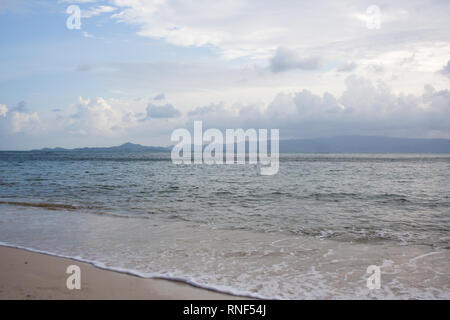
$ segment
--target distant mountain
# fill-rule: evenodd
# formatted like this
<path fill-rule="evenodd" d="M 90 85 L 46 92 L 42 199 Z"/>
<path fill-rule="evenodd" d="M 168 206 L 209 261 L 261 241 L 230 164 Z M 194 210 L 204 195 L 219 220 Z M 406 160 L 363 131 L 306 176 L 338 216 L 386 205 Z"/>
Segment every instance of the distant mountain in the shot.
<path fill-rule="evenodd" d="M 100 152 L 98 151 L 105 152 L 144 152 L 142 151 L 149 152 L 170 152 L 171 148 L 162 147 L 148 146 L 143 146 L 139 144 L 135 144 L 128 142 L 119 146 L 107 147 L 89 147 L 69 149 L 61 148 L 45 148 L 38 150 L 32 150 L 35 151 L 68 151 L 91 152 Z"/>
<path fill-rule="evenodd" d="M 397 138 L 374 136 L 341 136 L 339 137 L 308 139 L 302 139 L 280 140 L 280 152 L 285 153 L 303 153 L 307 152 L 316 153 L 450 153 L 450 139 L 423 139 Z M 59 148 L 45 148 L 32 151 L 60 151 L 105 152 L 115 151 L 126 152 L 170 152 L 173 147 L 166 147 L 144 146 L 127 142 L 119 146 L 109 147 L 93 147 L 69 149 Z"/>
<path fill-rule="evenodd" d="M 450 139 L 425 139 L 397 138 L 374 136 L 342 136 L 338 137 L 310 139 L 294 140 L 280 140 L 280 152 L 292 153 L 301 152 L 317 152 L 340 153 L 450 153 Z"/>
<path fill-rule="evenodd" d="M 395 138 L 375 136 L 338 136 L 338 137 L 306 139 L 279 140 L 279 149 L 281 153 L 450 153 L 450 139 L 423 139 Z M 248 140 L 245 144 L 246 151 L 248 149 Z M 270 143 L 267 148 L 270 152 Z M 238 144 L 235 143 L 235 151 Z M 241 147 L 243 142 L 238 143 Z"/>

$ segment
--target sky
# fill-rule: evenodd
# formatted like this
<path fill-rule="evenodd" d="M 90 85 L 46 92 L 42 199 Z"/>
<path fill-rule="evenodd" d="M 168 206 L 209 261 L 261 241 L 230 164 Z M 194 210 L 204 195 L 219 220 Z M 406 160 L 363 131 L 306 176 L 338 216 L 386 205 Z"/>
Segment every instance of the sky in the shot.
<path fill-rule="evenodd" d="M 450 0 L 348 1 L 182 0 L 0 0 L 0 150 L 24 150 L 46 147 L 117 146 L 128 141 L 145 145 L 171 145 L 170 136 L 175 128 L 193 128 L 193 120 L 203 120 L 203 128 L 255 128 L 280 129 L 280 139 L 360 135 L 423 138 L 450 138 Z M 75 11 L 67 10 L 71 5 L 80 8 L 80 27 L 76 28 Z"/>

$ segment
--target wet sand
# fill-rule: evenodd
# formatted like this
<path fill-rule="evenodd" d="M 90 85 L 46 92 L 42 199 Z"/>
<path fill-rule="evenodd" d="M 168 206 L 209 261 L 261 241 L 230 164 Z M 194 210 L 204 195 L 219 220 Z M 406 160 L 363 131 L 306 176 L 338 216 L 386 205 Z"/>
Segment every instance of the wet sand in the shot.
<path fill-rule="evenodd" d="M 159 279 L 146 279 L 127 274 L 101 269 L 90 264 L 68 259 L 28 251 L 21 249 L 0 246 L 0 299 L 182 299 L 207 299 L 243 299 L 241 297 L 220 293 L 195 287 L 181 282 Z M 69 290 L 66 285 L 67 278 L 71 275 L 66 273 L 66 268 L 71 265 L 76 265 L 80 267 L 81 273 L 81 289 Z"/>

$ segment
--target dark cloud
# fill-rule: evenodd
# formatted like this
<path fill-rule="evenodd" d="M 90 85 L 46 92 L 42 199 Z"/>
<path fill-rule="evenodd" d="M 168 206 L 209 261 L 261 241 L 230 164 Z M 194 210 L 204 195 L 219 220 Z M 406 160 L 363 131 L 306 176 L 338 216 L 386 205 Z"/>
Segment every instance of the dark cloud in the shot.
<path fill-rule="evenodd" d="M 149 103 L 147 106 L 147 118 L 175 118 L 181 116 L 181 112 L 174 107 L 173 105 L 169 104 L 159 106 Z"/>
<path fill-rule="evenodd" d="M 27 103 L 24 101 L 20 101 L 15 107 L 11 108 L 10 112 L 11 111 L 13 111 L 25 113 L 29 111 L 28 110 Z"/>
<path fill-rule="evenodd" d="M 353 71 L 357 68 L 357 64 L 354 62 L 350 62 L 348 63 L 347 63 L 338 68 L 337 72 L 349 72 Z"/>
<path fill-rule="evenodd" d="M 188 112 L 188 115 L 191 116 L 199 116 L 210 113 L 214 112 L 216 113 L 220 113 L 224 111 L 223 109 L 223 105 L 219 104 L 211 104 L 207 106 L 198 107 L 192 111 Z"/>
<path fill-rule="evenodd" d="M 445 66 L 440 70 L 440 74 L 441 73 L 447 76 L 448 77 L 450 77 L 450 59 Z"/>
<path fill-rule="evenodd" d="M 157 100 L 164 100 L 165 98 L 165 94 L 163 93 L 161 93 L 157 95 L 152 99 Z"/>
<path fill-rule="evenodd" d="M 270 61 L 271 70 L 275 73 L 287 71 L 296 69 L 303 70 L 314 70 L 319 69 L 321 65 L 321 61 L 319 57 L 311 57 L 303 58 L 299 56 L 296 52 L 286 48 L 279 48 L 272 59 Z"/>

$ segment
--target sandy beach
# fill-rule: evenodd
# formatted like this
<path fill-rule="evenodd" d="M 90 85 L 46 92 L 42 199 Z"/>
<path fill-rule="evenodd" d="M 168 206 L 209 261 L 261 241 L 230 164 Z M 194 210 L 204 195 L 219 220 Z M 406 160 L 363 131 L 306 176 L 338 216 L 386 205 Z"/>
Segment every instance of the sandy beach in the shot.
<path fill-rule="evenodd" d="M 101 269 L 89 264 L 69 259 L 57 257 L 15 248 L 0 246 L 0 299 L 182 299 L 219 299 L 243 299 L 240 297 L 224 294 L 191 286 L 181 282 L 158 279 L 146 279 L 126 274 Z M 66 270 L 69 265 L 79 265 L 81 272 L 81 290 L 69 290 L 66 286 L 67 277 Z"/>

